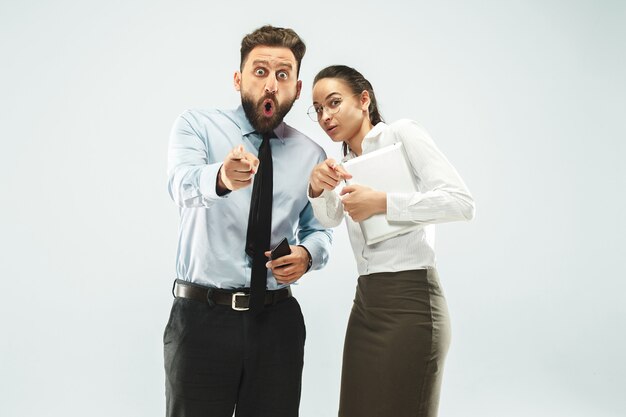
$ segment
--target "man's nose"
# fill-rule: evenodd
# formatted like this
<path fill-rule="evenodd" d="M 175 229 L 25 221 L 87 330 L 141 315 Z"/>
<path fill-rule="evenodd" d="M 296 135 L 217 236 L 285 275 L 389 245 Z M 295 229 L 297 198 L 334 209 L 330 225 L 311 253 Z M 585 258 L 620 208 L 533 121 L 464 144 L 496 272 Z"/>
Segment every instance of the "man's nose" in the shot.
<path fill-rule="evenodd" d="M 275 94 L 277 91 L 278 84 L 276 78 L 272 76 L 270 76 L 269 78 L 268 76 L 265 86 L 265 92 Z"/>

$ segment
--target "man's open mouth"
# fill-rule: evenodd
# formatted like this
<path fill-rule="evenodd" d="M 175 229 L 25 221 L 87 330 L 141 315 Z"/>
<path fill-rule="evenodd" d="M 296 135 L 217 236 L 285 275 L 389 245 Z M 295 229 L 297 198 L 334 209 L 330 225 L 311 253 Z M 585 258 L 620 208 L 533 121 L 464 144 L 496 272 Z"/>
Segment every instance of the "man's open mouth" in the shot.
<path fill-rule="evenodd" d="M 272 100 L 270 99 L 265 99 L 263 103 L 263 113 L 266 117 L 270 117 L 273 116 L 274 112 L 274 104 Z"/>

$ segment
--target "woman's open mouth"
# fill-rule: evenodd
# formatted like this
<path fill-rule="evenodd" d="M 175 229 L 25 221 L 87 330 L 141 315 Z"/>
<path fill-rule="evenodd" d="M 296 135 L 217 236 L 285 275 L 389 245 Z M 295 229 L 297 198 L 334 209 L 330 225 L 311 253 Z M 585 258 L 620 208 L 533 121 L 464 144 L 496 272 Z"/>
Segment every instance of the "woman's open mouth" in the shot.
<path fill-rule="evenodd" d="M 275 108 L 274 102 L 270 99 L 266 99 L 263 103 L 263 112 L 264 116 L 268 117 L 272 117 L 274 113 L 274 106 Z"/>

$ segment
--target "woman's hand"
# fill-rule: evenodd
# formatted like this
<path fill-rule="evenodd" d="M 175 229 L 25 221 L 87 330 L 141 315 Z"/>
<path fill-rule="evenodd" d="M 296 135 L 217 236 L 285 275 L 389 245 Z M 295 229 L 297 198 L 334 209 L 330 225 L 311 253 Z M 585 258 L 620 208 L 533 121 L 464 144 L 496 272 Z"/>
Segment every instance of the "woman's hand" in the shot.
<path fill-rule="evenodd" d="M 386 213 L 387 209 L 387 197 L 385 192 L 377 191 L 365 186 L 357 185 L 344 186 L 339 195 L 343 196 L 342 201 L 345 212 L 356 222 L 360 222 L 367 219 L 375 214 Z"/>
<path fill-rule="evenodd" d="M 315 166 L 310 176 L 310 196 L 314 198 L 319 197 L 324 190 L 334 190 L 341 180 L 352 178 L 352 177 L 343 167 L 339 165 L 332 159 L 328 159 L 323 162 Z"/>

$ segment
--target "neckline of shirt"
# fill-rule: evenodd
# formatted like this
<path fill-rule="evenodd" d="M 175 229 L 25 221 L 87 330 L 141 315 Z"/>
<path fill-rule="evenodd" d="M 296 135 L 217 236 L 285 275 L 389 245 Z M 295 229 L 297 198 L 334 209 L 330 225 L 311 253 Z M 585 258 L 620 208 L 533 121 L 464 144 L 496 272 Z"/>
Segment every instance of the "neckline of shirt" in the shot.
<path fill-rule="evenodd" d="M 381 136 L 384 130 L 388 126 L 383 122 L 378 122 L 364 137 L 361 145 L 362 151 L 362 155 L 366 153 L 366 150 L 370 151 L 369 150 L 370 145 Z M 358 157 L 351 149 L 348 154 L 343 158 L 343 162 L 353 158 Z"/>

